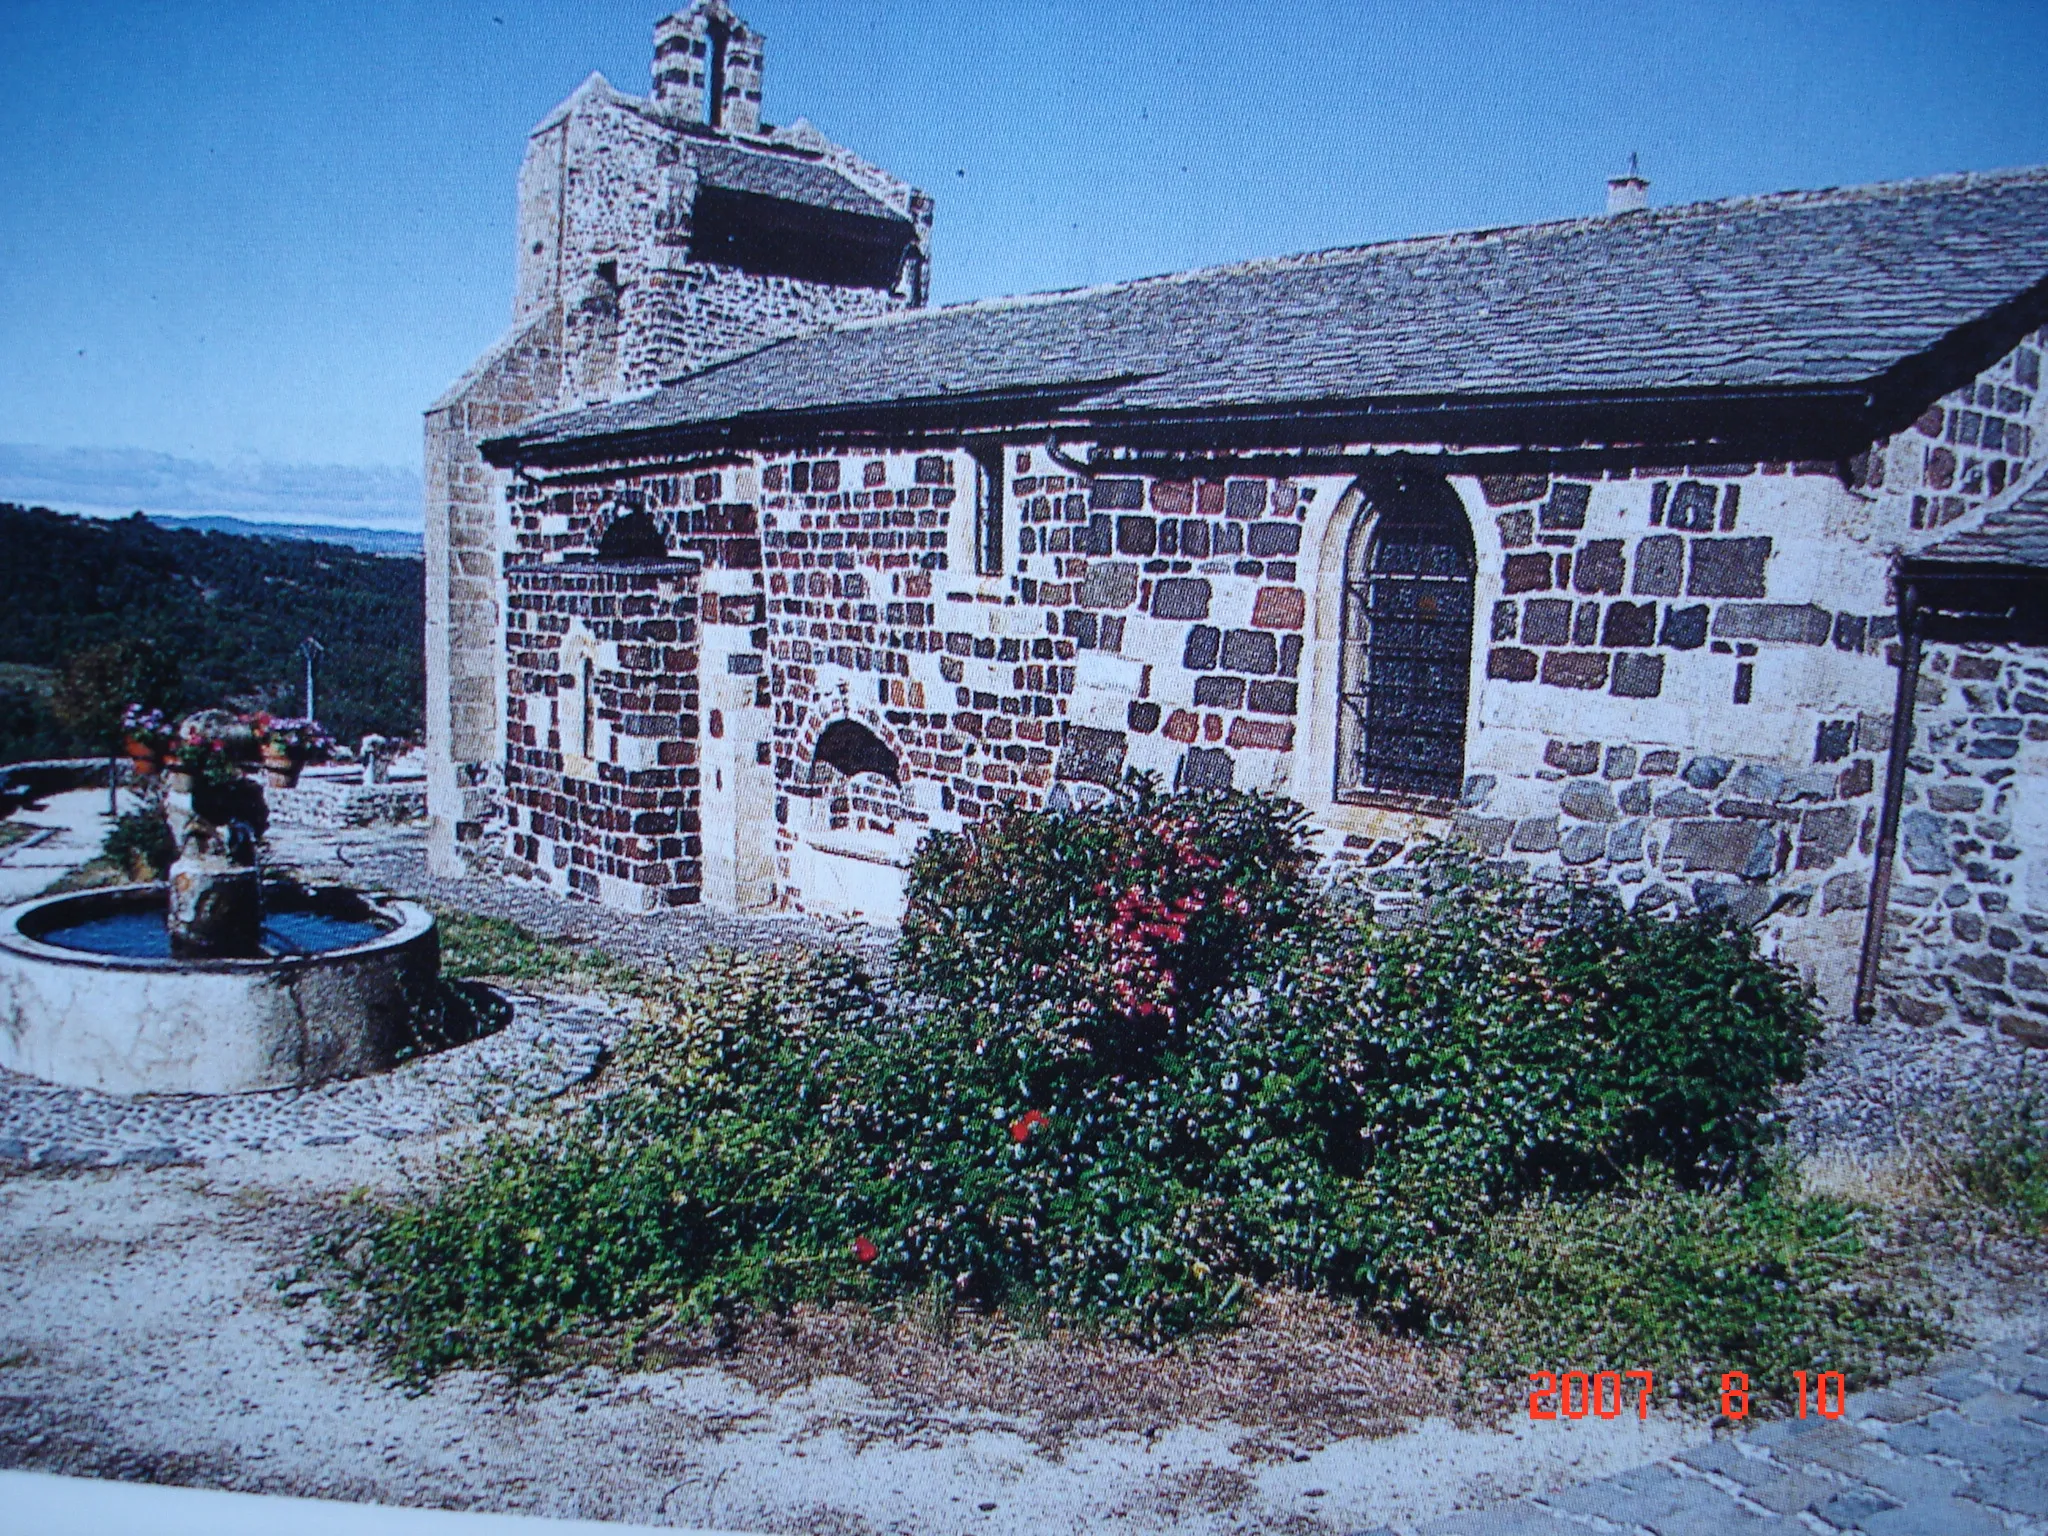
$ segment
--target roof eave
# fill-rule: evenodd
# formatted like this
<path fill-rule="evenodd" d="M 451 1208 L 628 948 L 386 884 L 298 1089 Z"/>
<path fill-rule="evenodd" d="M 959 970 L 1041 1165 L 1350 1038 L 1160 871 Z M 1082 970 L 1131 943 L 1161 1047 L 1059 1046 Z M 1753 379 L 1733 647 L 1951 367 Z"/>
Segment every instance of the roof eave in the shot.
<path fill-rule="evenodd" d="M 2048 274 L 2042 279 L 1986 312 L 1945 332 L 1933 345 L 1899 360 L 1871 381 L 1871 413 L 1875 436 L 1891 435 L 1907 427 L 1933 403 L 1977 377 L 1994 362 L 2013 350 L 2026 336 L 2048 322 Z"/>
<path fill-rule="evenodd" d="M 1872 441 L 1873 390 L 1870 384 L 1572 393 L 1515 396 L 1319 399 L 1167 410 L 1105 410 L 1086 403 L 1116 381 L 1094 381 L 1084 386 L 737 414 L 716 420 L 548 438 L 514 433 L 481 444 L 485 460 L 499 467 L 574 468 L 614 459 L 836 443 L 871 443 L 1016 431 L 1050 431 L 1135 449 L 1166 452 L 1198 448 L 1330 449 L 1365 443 L 1439 443 L 1449 447 L 1554 449 L 1627 448 L 1687 457 L 1835 459 L 1858 453 Z"/>

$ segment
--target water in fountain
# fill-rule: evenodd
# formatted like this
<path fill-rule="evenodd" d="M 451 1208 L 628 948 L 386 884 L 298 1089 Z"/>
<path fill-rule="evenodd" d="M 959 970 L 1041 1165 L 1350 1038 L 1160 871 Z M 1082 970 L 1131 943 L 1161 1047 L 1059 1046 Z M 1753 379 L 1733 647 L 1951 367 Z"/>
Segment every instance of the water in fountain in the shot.
<path fill-rule="evenodd" d="M 163 909 L 120 911 L 38 931 L 38 940 L 58 947 L 137 959 L 166 959 L 174 957 L 169 929 Z M 262 917 L 256 957 L 277 957 L 323 953 L 371 942 L 386 931 L 386 925 L 369 918 L 356 919 L 316 910 L 265 910 Z"/>

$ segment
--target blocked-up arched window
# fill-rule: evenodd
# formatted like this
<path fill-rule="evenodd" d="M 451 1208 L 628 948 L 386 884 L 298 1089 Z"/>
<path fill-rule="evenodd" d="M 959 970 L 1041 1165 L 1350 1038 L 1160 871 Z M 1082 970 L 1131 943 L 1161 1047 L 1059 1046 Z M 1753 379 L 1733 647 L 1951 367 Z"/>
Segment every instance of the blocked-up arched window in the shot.
<path fill-rule="evenodd" d="M 1335 791 L 1341 798 L 1396 794 L 1450 800 L 1462 789 L 1474 608 L 1474 542 L 1461 501 L 1445 480 L 1430 475 L 1396 477 L 1368 494 L 1355 520 L 1346 551 L 1341 640 L 1341 674 Z"/>
<path fill-rule="evenodd" d="M 668 552 L 663 531 L 653 516 L 645 512 L 632 512 L 618 518 L 604 531 L 597 553 L 599 560 L 628 562 L 666 559 Z"/>

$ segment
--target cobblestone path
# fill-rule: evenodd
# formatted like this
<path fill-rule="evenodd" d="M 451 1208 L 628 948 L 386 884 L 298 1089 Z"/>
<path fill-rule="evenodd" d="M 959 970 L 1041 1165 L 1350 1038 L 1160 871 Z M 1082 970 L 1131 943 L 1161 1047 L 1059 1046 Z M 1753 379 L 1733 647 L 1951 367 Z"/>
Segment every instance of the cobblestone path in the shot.
<path fill-rule="evenodd" d="M 1875 1536 L 2035 1536 L 2048 1531 L 2048 1338 L 1967 1351 L 1945 1358 L 1931 1374 L 1850 1398 L 1842 1419 L 1789 1419 L 1740 1432 L 1618 1476 L 1423 1526 L 1423 1536 L 1569 1536 L 1584 1531 L 1661 1536 L 1728 1536 L 1732 1533 L 1857 1532 Z M 1361 1536 L 1394 1536 L 1384 1529 Z"/>
<path fill-rule="evenodd" d="M 514 1014 L 506 1027 L 484 1038 L 401 1065 L 388 1072 L 301 1089 L 230 1095 L 114 1095 L 54 1085 L 0 1070 L 0 1162 L 51 1169 L 201 1163 L 227 1156 L 309 1146 L 344 1146 L 362 1136 L 394 1141 L 438 1134 L 519 1113 L 590 1078 L 631 1020 L 628 1008 L 599 1000 L 506 995 Z"/>

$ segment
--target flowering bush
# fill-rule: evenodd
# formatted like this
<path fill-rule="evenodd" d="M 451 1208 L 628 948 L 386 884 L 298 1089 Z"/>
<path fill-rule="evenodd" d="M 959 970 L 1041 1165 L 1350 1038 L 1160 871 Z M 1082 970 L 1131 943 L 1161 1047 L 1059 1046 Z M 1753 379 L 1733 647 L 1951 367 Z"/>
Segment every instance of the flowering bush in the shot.
<path fill-rule="evenodd" d="M 249 717 L 248 722 L 260 749 L 266 752 L 282 754 L 296 761 L 323 761 L 335 748 L 334 738 L 315 720 L 302 717 L 275 717 L 263 711 Z"/>
<path fill-rule="evenodd" d="M 1308 900 L 1306 812 L 1293 802 L 1258 794 L 1208 793 L 1159 798 L 1144 780 L 1127 783 L 1132 804 L 1060 815 L 1005 811 L 963 833 L 928 836 L 913 859 L 900 959 L 911 986 L 968 1006 L 1027 1011 L 1048 1039 L 1125 1064 L 1139 1058 L 1204 1010 L 1262 944 L 1299 921 Z"/>
<path fill-rule="evenodd" d="M 1391 1317 L 1428 1325 L 1447 1292 L 1430 1279 L 1499 1212 L 1526 1198 L 1609 1188 L 1646 1164 L 1709 1187 L 1750 1169 L 1768 1138 L 1775 1083 L 1798 1072 L 1815 1023 L 1804 996 L 1743 931 L 1638 916 L 1599 896 L 1545 897 L 1447 858 L 1416 866 L 1412 909 L 1397 923 L 1357 899 L 1311 892 L 1300 809 L 1257 795 L 1152 796 L 1060 817 L 1001 816 L 963 836 L 929 839 L 916 861 L 898 967 L 913 993 L 884 993 L 843 956 L 710 956 L 650 1003 L 613 1093 L 532 1133 L 501 1138 L 463 1164 L 426 1203 L 370 1213 L 331 1243 L 370 1335 L 416 1373 L 479 1357 L 520 1364 L 555 1335 L 611 1328 L 654 1311 L 709 1320 L 740 1304 L 941 1296 L 991 1308 L 1024 1298 L 1051 1318 L 1158 1339 L 1230 1320 L 1252 1286 L 1280 1280 L 1356 1297 Z"/>

